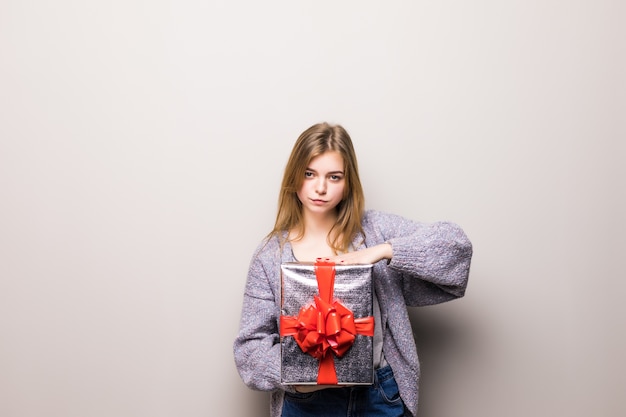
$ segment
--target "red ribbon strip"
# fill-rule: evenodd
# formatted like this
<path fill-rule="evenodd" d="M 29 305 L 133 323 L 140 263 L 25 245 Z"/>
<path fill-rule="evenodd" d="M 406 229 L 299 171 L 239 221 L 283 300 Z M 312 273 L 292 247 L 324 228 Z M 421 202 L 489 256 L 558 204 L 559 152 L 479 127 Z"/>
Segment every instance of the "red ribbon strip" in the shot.
<path fill-rule="evenodd" d="M 293 336 L 302 351 L 319 360 L 318 384 L 331 384 L 336 385 L 338 382 L 332 352 L 338 357 L 342 357 L 354 343 L 357 334 L 368 336 L 374 336 L 374 317 L 370 316 L 363 318 L 355 319 L 352 311 L 337 300 L 333 300 L 335 273 L 335 263 L 318 261 L 315 265 L 315 271 L 318 284 L 319 296 L 314 296 L 314 303 L 301 307 L 298 317 L 290 316 L 280 316 L 280 336 Z"/>

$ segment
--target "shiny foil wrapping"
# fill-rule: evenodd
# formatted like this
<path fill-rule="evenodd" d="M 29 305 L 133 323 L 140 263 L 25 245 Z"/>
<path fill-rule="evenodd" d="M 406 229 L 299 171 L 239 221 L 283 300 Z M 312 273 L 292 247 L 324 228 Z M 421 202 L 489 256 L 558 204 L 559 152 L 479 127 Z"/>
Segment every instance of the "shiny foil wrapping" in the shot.
<path fill-rule="evenodd" d="M 372 264 L 365 265 L 335 265 L 334 299 L 339 301 L 353 312 L 355 318 L 373 317 L 372 294 Z M 286 263 L 281 265 L 281 281 L 282 285 L 281 302 L 281 316 L 298 316 L 300 309 L 314 302 L 314 296 L 319 294 L 314 263 Z M 373 383 L 373 336 L 356 335 L 354 343 L 345 355 L 341 358 L 334 356 L 335 368 L 339 385 L 364 385 Z M 281 379 L 283 384 L 317 385 L 319 360 L 302 351 L 292 336 L 282 336 L 281 341 Z"/>

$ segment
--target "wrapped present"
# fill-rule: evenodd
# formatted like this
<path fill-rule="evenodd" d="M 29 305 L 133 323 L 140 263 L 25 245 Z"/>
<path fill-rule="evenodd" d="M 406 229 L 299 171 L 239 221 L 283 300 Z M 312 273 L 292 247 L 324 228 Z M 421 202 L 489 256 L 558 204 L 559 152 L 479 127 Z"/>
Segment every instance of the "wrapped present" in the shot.
<path fill-rule="evenodd" d="M 330 262 L 311 263 L 286 263 L 281 265 L 281 282 L 282 286 L 280 327 L 281 343 L 281 379 L 283 384 L 311 385 L 322 384 L 356 385 L 373 383 L 373 346 L 374 324 L 372 301 L 372 265 L 336 265 Z"/>

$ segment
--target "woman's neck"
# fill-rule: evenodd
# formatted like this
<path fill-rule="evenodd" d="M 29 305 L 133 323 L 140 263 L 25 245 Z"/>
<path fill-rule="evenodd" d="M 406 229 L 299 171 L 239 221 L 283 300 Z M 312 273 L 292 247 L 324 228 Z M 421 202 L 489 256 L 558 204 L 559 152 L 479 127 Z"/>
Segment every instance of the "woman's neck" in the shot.
<path fill-rule="evenodd" d="M 331 213 L 319 216 L 309 213 L 304 213 L 304 235 L 310 237 L 322 237 L 326 240 L 333 227 L 337 224 L 337 217 L 336 213 Z"/>
<path fill-rule="evenodd" d="M 298 232 L 294 230 L 290 231 L 290 237 L 292 249 L 295 257 L 300 261 L 313 261 L 319 257 L 330 257 L 336 254 L 329 244 L 329 236 L 331 241 L 335 238 L 329 235 L 337 220 L 337 216 L 333 213 L 333 215 L 319 216 L 307 216 L 305 213 L 302 235 L 298 237 Z"/>

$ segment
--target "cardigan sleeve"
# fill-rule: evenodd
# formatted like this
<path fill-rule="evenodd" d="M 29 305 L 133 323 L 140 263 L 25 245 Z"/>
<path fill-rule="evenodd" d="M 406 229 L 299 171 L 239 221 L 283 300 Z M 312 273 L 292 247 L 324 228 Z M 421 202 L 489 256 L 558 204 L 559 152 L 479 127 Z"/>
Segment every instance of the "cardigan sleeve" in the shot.
<path fill-rule="evenodd" d="M 275 297 L 270 284 L 270 277 L 263 263 L 261 250 L 257 250 L 250 264 L 243 300 L 239 331 L 233 345 L 234 357 L 237 369 L 244 383 L 250 388 L 265 391 L 270 391 L 280 388 L 280 350 L 278 324 L 279 314 L 279 309 L 275 301 Z"/>
<path fill-rule="evenodd" d="M 383 241 L 390 243 L 392 247 L 392 258 L 387 266 L 395 276 L 400 277 L 406 304 L 410 306 L 418 306 L 435 304 L 462 297 L 466 291 L 473 248 L 465 233 L 457 224 L 449 222 L 420 223 L 393 214 L 375 213 L 376 224 Z"/>

